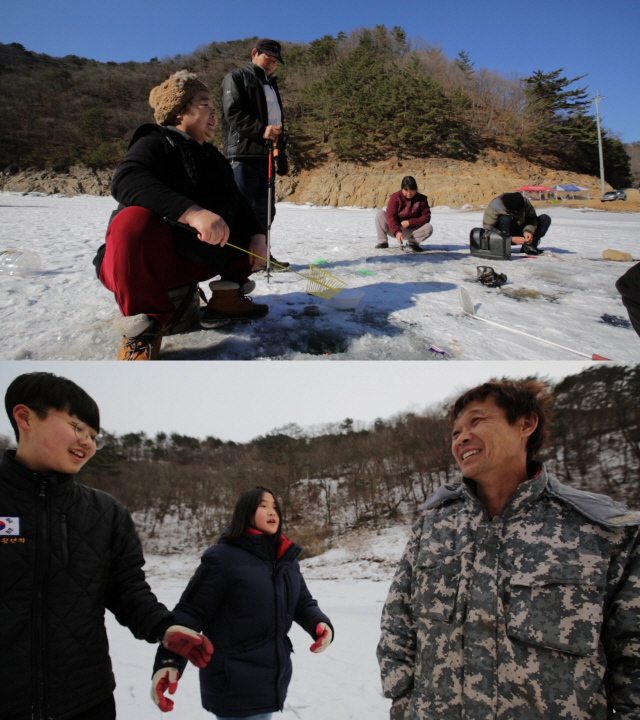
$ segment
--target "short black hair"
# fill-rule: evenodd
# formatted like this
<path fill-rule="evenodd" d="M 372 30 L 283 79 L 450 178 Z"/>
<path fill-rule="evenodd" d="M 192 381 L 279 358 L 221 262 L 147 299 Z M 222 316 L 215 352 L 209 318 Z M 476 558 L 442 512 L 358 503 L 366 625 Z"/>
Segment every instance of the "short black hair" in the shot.
<path fill-rule="evenodd" d="M 535 413 L 538 418 L 538 425 L 529 438 L 527 444 L 527 461 L 531 462 L 533 458 L 542 448 L 547 439 L 552 418 L 553 393 L 548 384 L 535 378 L 528 378 L 520 380 L 512 380 L 508 379 L 492 380 L 469 390 L 457 399 L 451 408 L 449 417 L 450 423 L 453 427 L 458 416 L 466 406 L 475 401 L 483 402 L 489 397 L 493 397 L 497 405 L 505 411 L 507 420 L 510 425 L 514 425 L 519 418 Z"/>
<path fill-rule="evenodd" d="M 267 493 L 271 494 L 275 502 L 275 509 L 279 519 L 278 529 L 274 536 L 275 544 L 278 545 L 280 541 L 282 532 L 282 512 L 276 496 L 274 492 L 268 488 L 262 486 L 258 486 L 249 490 L 243 492 L 238 499 L 235 507 L 230 525 L 224 537 L 231 540 L 241 538 L 245 533 L 247 527 L 254 527 L 254 516 L 261 503 L 263 495 Z"/>
<path fill-rule="evenodd" d="M 401 189 L 407 189 L 417 191 L 418 187 L 416 180 L 413 176 L 405 176 L 402 180 L 401 185 Z"/>
<path fill-rule="evenodd" d="M 518 212 L 524 208 L 525 204 L 525 199 L 521 193 L 517 192 L 505 193 L 502 196 L 502 201 L 507 212 L 512 213 Z"/>
<path fill-rule="evenodd" d="M 20 375 L 13 380 L 7 389 L 5 396 L 5 408 L 17 440 L 19 441 L 19 431 L 12 410 L 18 405 L 23 404 L 34 410 L 40 419 L 44 419 L 48 410 L 66 411 L 99 432 L 100 428 L 100 416 L 99 409 L 95 401 L 81 388 L 71 380 L 46 372 L 33 372 Z"/>

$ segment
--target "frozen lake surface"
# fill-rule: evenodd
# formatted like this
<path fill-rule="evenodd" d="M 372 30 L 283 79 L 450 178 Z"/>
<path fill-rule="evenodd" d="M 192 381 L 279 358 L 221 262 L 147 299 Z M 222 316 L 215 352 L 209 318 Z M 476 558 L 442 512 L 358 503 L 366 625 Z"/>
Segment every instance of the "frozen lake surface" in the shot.
<path fill-rule="evenodd" d="M 160 359 L 365 360 L 449 360 L 429 349 L 433 345 L 462 360 L 576 360 L 578 355 L 473 319 L 461 311 L 458 287 L 467 289 L 479 316 L 581 352 L 590 357 L 593 353 L 619 361 L 640 361 L 640 343 L 613 284 L 633 264 L 602 260 L 602 251 L 610 247 L 639 257 L 640 215 L 556 207 L 546 210 L 554 221 L 541 246 L 551 254 L 532 259 L 515 253 L 509 262 L 484 262 L 469 255 L 468 242 L 470 228 L 481 225 L 483 211 L 455 211 L 443 206 L 433 209 L 434 232 L 423 255 L 402 252 L 398 249 L 375 250 L 374 209 L 309 206 L 280 203 L 272 232 L 272 253 L 302 273 L 313 262 L 365 294 L 354 310 L 338 310 L 328 301 L 305 294 L 306 282 L 295 273 L 277 272 L 268 284 L 264 273 L 254 276 L 258 285 L 252 297 L 269 305 L 270 313 L 264 320 L 217 331 L 197 330 L 164 339 Z M 73 198 L 0 192 L 0 249 L 34 250 L 42 256 L 42 271 L 28 278 L 0 275 L 0 308 L 4 317 L 0 330 L 0 359 L 114 360 L 121 341 L 111 325 L 118 312 L 112 295 L 96 279 L 91 260 L 102 242 L 114 199 L 81 195 Z M 488 289 L 475 282 L 477 265 L 489 264 L 509 277 L 502 289 Z M 318 316 L 303 314 L 308 305 L 318 305 Z"/>

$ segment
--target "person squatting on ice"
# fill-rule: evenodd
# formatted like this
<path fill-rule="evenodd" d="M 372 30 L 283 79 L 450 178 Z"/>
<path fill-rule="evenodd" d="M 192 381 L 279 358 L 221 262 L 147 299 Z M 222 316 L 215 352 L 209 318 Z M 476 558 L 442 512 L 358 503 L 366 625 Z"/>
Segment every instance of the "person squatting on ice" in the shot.
<path fill-rule="evenodd" d="M 544 383 L 533 379 L 492 381 L 467 391 L 451 407 L 452 453 L 463 475 L 460 483 L 442 485 L 426 502 L 398 566 L 383 610 L 378 651 L 384 696 L 392 699 L 391 720 L 460 720 L 549 720 L 564 718 L 575 720 L 636 720 L 640 715 L 640 514 L 607 497 L 560 484 L 534 456 L 542 449 L 550 418 L 551 394 Z"/>
<path fill-rule="evenodd" d="M 622 297 L 622 301 L 628 313 L 630 322 L 636 333 L 640 336 L 640 262 L 632 267 L 616 281 L 616 288 Z"/>
<path fill-rule="evenodd" d="M 200 669 L 200 687 L 203 707 L 221 720 L 240 718 L 252 720 L 269 720 L 273 712 L 282 711 L 292 673 L 291 653 L 293 649 L 288 634 L 294 620 L 315 640 L 310 648 L 313 653 L 322 652 L 333 640 L 333 626 L 306 587 L 297 559 L 302 550 L 282 534 L 281 509 L 272 491 L 260 486 L 242 493 L 236 504 L 230 525 L 222 534 L 217 543 L 204 552 L 201 563 L 174 610 L 175 621 L 205 635 L 213 644 L 213 654 L 208 664 Z M 166 648 L 166 644 L 158 649 L 154 666 L 151 697 L 163 712 L 170 711 L 174 703 L 163 692 L 175 693 L 186 664 L 181 657 Z"/>
<path fill-rule="evenodd" d="M 5 720 L 115 720 L 114 681 L 105 624 L 105 609 L 111 610 L 120 624 L 129 628 L 136 638 L 153 643 L 160 641 L 196 664 L 207 660 L 207 638 L 176 624 L 172 613 L 158 601 L 145 580 L 143 552 L 130 515 L 116 499 L 105 492 L 76 483 L 74 477 L 103 445 L 99 410 L 94 400 L 81 388 L 68 379 L 44 372 L 19 375 L 6 390 L 5 407 L 18 442 L 17 450 L 7 450 L 0 461 L 0 559 L 2 579 L 0 602 L 0 644 L 10 652 L 10 662 L 5 662 L 0 690 L 0 719 Z"/>
<path fill-rule="evenodd" d="M 233 321 L 263 318 L 268 312 L 268 306 L 253 303 L 245 296 L 256 287 L 249 277 L 264 261 L 227 245 L 227 241 L 264 258 L 266 254 L 266 236 L 256 214 L 238 188 L 228 163 L 220 152 L 206 140 L 214 136 L 217 119 L 210 91 L 195 75 L 182 70 L 151 90 L 149 99 L 157 124 L 144 124 L 135 131 L 125 158 L 115 172 L 111 186 L 112 194 L 119 204 L 110 221 L 106 238 L 94 261 L 100 281 L 113 292 L 123 317 L 115 323 L 124 337 L 117 359 L 149 360 L 157 358 L 163 335 L 170 333 L 184 307 L 195 308 L 194 319 L 199 309 L 198 283 L 220 275 L 222 279 L 209 283 L 212 294 L 203 314 L 201 325 L 206 328 L 219 327 Z M 183 299 L 176 309 L 169 290 L 181 287 Z M 167 223 L 163 218 L 186 224 L 198 233 Z"/>
<path fill-rule="evenodd" d="M 483 226 L 485 230 L 497 229 L 507 236 L 511 236 L 511 243 L 521 246 L 520 252 L 527 255 L 536 256 L 543 253 L 539 248 L 540 241 L 546 234 L 551 224 L 551 217 L 545 214 L 538 216 L 531 202 L 518 192 L 504 193 L 493 199 L 485 210 L 483 218 Z"/>
<path fill-rule="evenodd" d="M 376 214 L 375 221 L 378 243 L 375 248 L 388 248 L 387 236 L 393 236 L 402 246 L 403 240 L 407 240 L 407 247 L 414 252 L 424 252 L 420 244 L 432 235 L 433 228 L 430 222 L 431 214 L 427 197 L 419 192 L 415 179 L 411 176 L 405 176 L 401 182 L 401 190 L 391 195 L 388 202 L 386 212 L 382 209 Z"/>

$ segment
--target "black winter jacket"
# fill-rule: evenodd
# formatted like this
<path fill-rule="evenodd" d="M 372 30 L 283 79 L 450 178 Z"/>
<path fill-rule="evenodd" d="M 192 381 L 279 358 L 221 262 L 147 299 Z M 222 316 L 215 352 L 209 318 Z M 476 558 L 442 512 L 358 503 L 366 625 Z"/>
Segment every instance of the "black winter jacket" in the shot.
<path fill-rule="evenodd" d="M 321 611 L 306 586 L 296 559 L 301 552 L 300 547 L 283 538 L 278 558 L 269 535 L 246 535 L 236 541 L 226 541 L 224 537 L 204 553 L 201 564 L 185 590 L 174 611 L 176 622 L 203 632 L 212 642 L 215 651 L 208 665 L 199 672 L 203 708 L 227 718 L 282 711 L 292 673 L 291 654 L 292 646 L 287 634 L 294 620 L 306 630 L 315 641 L 315 626 L 321 622 L 332 624 Z M 178 667 L 182 674 L 185 664 L 180 657 L 160 647 L 153 672 L 164 666 Z"/>
<path fill-rule="evenodd" d="M 230 228 L 229 242 L 247 249 L 251 236 L 265 232 L 254 211 L 237 186 L 228 162 L 210 142 L 201 144 L 176 129 L 152 124 L 144 124 L 135 131 L 126 156 L 115 172 L 111 185 L 112 196 L 120 203 L 110 220 L 125 207 L 140 206 L 152 211 L 158 216 L 176 220 L 190 207 L 196 204 L 221 216 Z M 176 252 L 185 259 L 195 262 L 208 262 L 217 269 L 220 249 L 199 240 L 196 234 L 171 225 Z M 94 261 L 98 272 L 104 250 L 103 245 Z"/>
<path fill-rule="evenodd" d="M 0 640 L 5 653 L 0 686 L 0 719 L 5 720 L 63 720 L 90 708 L 109 697 L 115 686 L 104 623 L 105 607 L 113 612 L 120 623 L 130 628 L 137 638 L 157 643 L 173 620 L 171 613 L 156 598 L 145 581 L 142 550 L 132 521 L 126 509 L 107 493 L 77 484 L 71 475 L 47 474 L 31 471 L 15 460 L 15 451 L 7 451 L 0 461 Z"/>
<path fill-rule="evenodd" d="M 267 79 L 265 70 L 249 61 L 243 68 L 238 68 L 225 76 L 221 88 L 221 127 L 223 143 L 223 153 L 228 160 L 255 157 L 263 157 L 268 153 L 267 142 L 263 137 L 268 121 L 268 110 L 263 86 L 268 83 L 275 91 L 282 115 L 282 122 L 284 131 L 284 115 L 282 102 L 275 76 Z M 283 141 L 279 139 L 278 144 L 281 150 L 284 150 Z"/>

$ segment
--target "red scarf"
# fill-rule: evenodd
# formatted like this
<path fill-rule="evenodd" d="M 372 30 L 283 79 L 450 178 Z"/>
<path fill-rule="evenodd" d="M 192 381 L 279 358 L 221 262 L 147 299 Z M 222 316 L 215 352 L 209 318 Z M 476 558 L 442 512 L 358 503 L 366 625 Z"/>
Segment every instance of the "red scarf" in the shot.
<path fill-rule="evenodd" d="M 280 542 L 276 550 L 276 558 L 281 558 L 285 553 L 293 544 L 288 538 L 281 534 Z M 245 532 L 250 535 L 261 535 L 266 534 L 252 527 L 248 526 L 245 528 Z"/>

